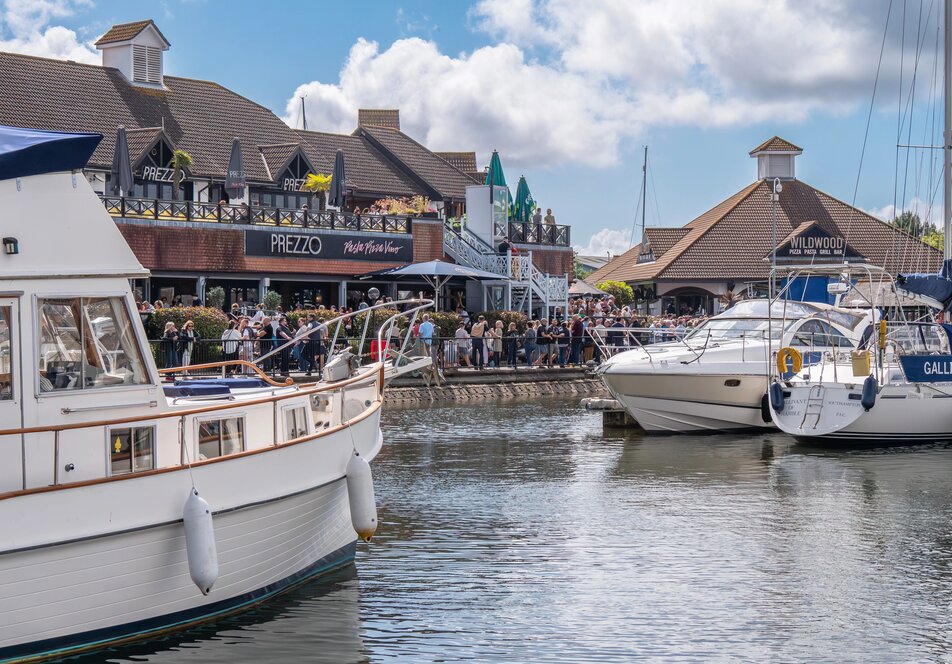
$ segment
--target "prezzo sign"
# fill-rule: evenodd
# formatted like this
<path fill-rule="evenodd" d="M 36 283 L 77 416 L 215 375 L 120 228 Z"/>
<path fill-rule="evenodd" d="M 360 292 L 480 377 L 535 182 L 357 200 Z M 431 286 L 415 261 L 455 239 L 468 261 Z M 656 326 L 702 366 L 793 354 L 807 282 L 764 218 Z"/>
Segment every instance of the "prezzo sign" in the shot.
<path fill-rule="evenodd" d="M 282 189 L 285 191 L 300 192 L 306 181 L 306 178 L 284 178 L 282 184 Z"/>
<path fill-rule="evenodd" d="M 245 255 L 256 256 L 361 260 L 368 261 L 391 262 L 411 262 L 413 257 L 412 237 L 394 238 L 390 237 L 370 238 L 363 236 L 329 234 L 325 235 L 297 233 L 245 231 Z"/>
<path fill-rule="evenodd" d="M 147 180 L 172 183 L 173 179 L 174 169 L 161 167 L 149 166 L 144 166 L 142 169 L 141 179 Z"/>

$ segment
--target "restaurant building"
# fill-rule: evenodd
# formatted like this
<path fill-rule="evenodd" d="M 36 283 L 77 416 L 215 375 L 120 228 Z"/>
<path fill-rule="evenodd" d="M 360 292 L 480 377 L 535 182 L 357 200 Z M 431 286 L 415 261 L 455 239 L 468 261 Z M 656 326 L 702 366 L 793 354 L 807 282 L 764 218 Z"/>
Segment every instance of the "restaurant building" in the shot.
<path fill-rule="evenodd" d="M 359 110 L 357 126 L 351 134 L 335 134 L 291 128 L 266 108 L 214 82 L 170 76 L 165 72 L 164 55 L 171 45 L 152 20 L 113 26 L 95 44 L 102 53 L 102 66 L 0 52 L 0 124 L 63 131 L 93 131 L 105 136 L 84 172 L 135 253 L 152 277 L 134 284 L 140 297 L 188 303 L 202 299 L 207 287 L 222 286 L 226 293 L 226 304 L 259 302 L 267 288 L 281 293 L 285 306 L 352 305 L 373 285 L 387 295 L 398 296 L 397 284 L 357 280 L 361 275 L 391 267 L 437 259 L 451 260 L 444 247 L 444 236 L 466 212 L 467 188 L 483 184 L 473 152 L 434 153 L 401 130 L 398 109 Z M 524 246 L 545 273 L 562 274 L 572 272 L 568 228 L 564 232 Z M 322 195 L 304 190 L 308 174 L 332 174 L 337 151 L 342 152 L 346 168 L 345 204 L 329 210 Z M 114 196 L 110 173 L 119 126 L 125 128 L 134 176 L 132 191 Z M 379 199 L 427 197 L 431 208 L 418 216 L 369 214 L 365 211 Z M 239 197 L 230 197 L 225 186 L 233 139 L 239 139 L 246 186 Z M 176 150 L 192 157 L 177 193 L 173 183 Z M 399 289 L 417 290 L 423 285 L 409 282 Z"/>
<path fill-rule="evenodd" d="M 681 227 L 646 228 L 642 242 L 618 256 L 587 278 L 592 283 L 613 280 L 629 283 L 635 291 L 638 310 L 653 313 L 717 313 L 735 298 L 767 295 L 773 251 L 773 221 L 776 217 L 776 259 L 778 265 L 842 262 L 866 262 L 894 274 L 909 272 L 937 272 L 942 262 L 941 252 L 906 233 L 797 179 L 796 160 L 804 150 L 776 135 L 748 153 L 757 161 L 757 180 Z M 775 182 L 781 186 L 778 195 L 773 193 Z"/>

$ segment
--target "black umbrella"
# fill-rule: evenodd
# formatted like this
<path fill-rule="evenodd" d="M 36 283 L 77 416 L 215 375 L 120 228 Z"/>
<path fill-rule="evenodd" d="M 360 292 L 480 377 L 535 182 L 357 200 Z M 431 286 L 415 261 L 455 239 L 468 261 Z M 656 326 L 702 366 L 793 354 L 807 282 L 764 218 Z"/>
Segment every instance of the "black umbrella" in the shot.
<path fill-rule="evenodd" d="M 225 190 L 230 198 L 240 198 L 244 193 L 246 183 L 241 152 L 241 146 L 239 138 L 234 138 L 233 140 L 227 175 L 225 182 Z"/>
<path fill-rule="evenodd" d="M 118 126 L 113 160 L 110 173 L 111 179 L 111 190 L 114 195 L 127 195 L 131 194 L 134 181 L 133 171 L 130 160 L 127 136 L 124 126 Z"/>
<path fill-rule="evenodd" d="M 328 195 L 328 205 L 340 208 L 344 206 L 346 193 L 344 158 L 342 150 L 338 149 L 336 153 L 331 183 Z"/>

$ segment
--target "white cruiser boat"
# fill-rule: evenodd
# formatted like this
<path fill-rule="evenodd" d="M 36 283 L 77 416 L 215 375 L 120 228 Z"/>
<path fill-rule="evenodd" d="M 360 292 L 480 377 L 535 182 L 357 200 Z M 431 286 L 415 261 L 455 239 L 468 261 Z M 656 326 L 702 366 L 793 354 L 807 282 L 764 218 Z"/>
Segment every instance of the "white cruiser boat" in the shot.
<path fill-rule="evenodd" d="M 800 348 L 809 360 L 832 348 L 854 348 L 868 320 L 868 312 L 842 309 L 822 304 L 776 300 L 771 305 L 766 299 L 741 301 L 725 312 L 710 319 L 682 340 L 649 345 L 620 353 L 603 363 L 598 372 L 611 393 L 646 431 L 656 433 L 688 433 L 751 430 L 773 427 L 766 397 L 769 384 L 771 347 L 792 346 Z M 785 327 L 778 323 L 786 316 Z"/>
<path fill-rule="evenodd" d="M 278 383 L 259 372 L 250 378 L 200 381 L 164 387 L 149 351 L 128 282 L 146 274 L 80 171 L 101 137 L 93 134 L 64 134 L 0 127 L 0 209 L 4 252 L 0 254 L 0 646 L 0 662 L 38 661 L 155 635 L 235 612 L 353 560 L 358 537 L 369 538 L 377 524 L 369 463 L 383 444 L 379 423 L 383 394 L 383 366 L 376 362 L 336 381 L 297 386 Z"/>

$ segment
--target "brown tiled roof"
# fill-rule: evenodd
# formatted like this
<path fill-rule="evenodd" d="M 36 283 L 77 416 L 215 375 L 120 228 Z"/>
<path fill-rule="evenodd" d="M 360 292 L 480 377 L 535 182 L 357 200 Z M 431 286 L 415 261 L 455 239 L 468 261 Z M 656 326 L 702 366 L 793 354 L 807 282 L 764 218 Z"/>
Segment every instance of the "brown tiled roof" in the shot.
<path fill-rule="evenodd" d="M 614 280 L 625 281 L 623 275 L 626 267 L 630 265 L 635 265 L 642 250 L 642 244 L 638 243 L 625 252 L 617 255 L 605 265 L 591 273 L 586 279 L 591 283 L 596 284 L 609 280 Z M 616 277 L 616 274 L 621 274 L 621 277 Z"/>
<path fill-rule="evenodd" d="M 399 109 L 358 109 L 358 126 L 374 126 L 400 130 Z"/>
<path fill-rule="evenodd" d="M 656 259 L 661 257 L 690 230 L 682 227 L 649 227 L 645 229 L 645 236 L 649 243 L 652 253 Z"/>
<path fill-rule="evenodd" d="M 771 253 L 771 212 L 770 185 L 765 181 L 757 181 L 686 225 L 687 233 L 653 263 L 636 264 L 637 254 L 630 251 L 614 260 L 595 274 L 600 281 L 606 278 L 626 281 L 681 280 L 717 280 L 732 279 L 763 280 L 769 277 L 769 263 L 763 258 Z M 942 253 L 903 232 L 800 181 L 791 180 L 785 184 L 776 207 L 778 239 L 790 236 L 805 224 L 816 225 L 832 235 L 842 236 L 850 247 L 865 257 L 871 264 L 882 267 L 893 274 L 912 271 L 937 271 L 941 263 Z"/>
<path fill-rule="evenodd" d="M 328 175 L 332 173 L 337 149 L 342 149 L 344 157 L 347 187 L 359 194 L 383 197 L 392 196 L 403 197 L 426 194 L 426 191 L 390 162 L 365 139 L 359 136 L 334 134 L 300 130 L 296 130 L 297 136 L 303 141 L 305 152 L 318 172 Z"/>
<path fill-rule="evenodd" d="M 433 152 L 435 154 L 449 163 L 455 168 L 467 174 L 477 172 L 476 152 Z"/>
<path fill-rule="evenodd" d="M 270 145 L 261 145 L 257 146 L 263 161 L 272 180 L 278 179 L 284 169 L 301 147 L 299 142 L 289 143 Z"/>
<path fill-rule="evenodd" d="M 152 20 L 139 21 L 112 26 L 106 33 L 95 42 L 96 46 L 110 43 L 126 41 L 132 39 L 148 26 L 151 25 L 163 40 L 168 44 L 167 40 Z"/>
<path fill-rule="evenodd" d="M 193 157 L 192 174 L 199 177 L 223 177 L 227 168 L 233 137 L 241 139 L 246 176 L 252 181 L 270 183 L 271 179 L 256 147 L 260 143 L 295 143 L 300 141 L 295 132 L 269 110 L 217 84 L 205 81 L 165 76 L 165 91 L 131 85 L 117 69 L 0 52 L 0 124 L 64 131 L 95 131 L 105 136 L 90 161 L 90 167 L 110 169 L 117 127 L 122 124 L 128 129 L 162 127 L 175 148 L 185 150 Z"/>
<path fill-rule="evenodd" d="M 420 183 L 432 190 L 428 195 L 446 199 L 465 200 L 465 188 L 476 183 L 473 179 L 403 133 L 397 130 L 378 127 L 359 127 L 354 134 L 366 137 L 387 156 L 395 160 L 414 173 L 423 181 Z"/>
<path fill-rule="evenodd" d="M 777 152 L 803 152 L 801 148 L 777 136 L 774 136 L 752 150 L 748 153 L 752 156 L 760 152 L 768 151 Z"/>

